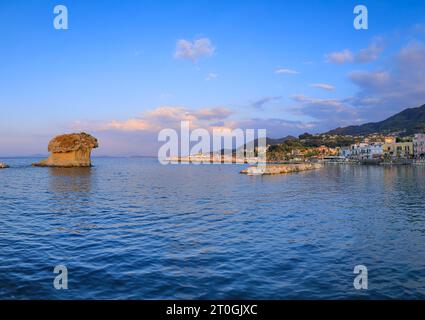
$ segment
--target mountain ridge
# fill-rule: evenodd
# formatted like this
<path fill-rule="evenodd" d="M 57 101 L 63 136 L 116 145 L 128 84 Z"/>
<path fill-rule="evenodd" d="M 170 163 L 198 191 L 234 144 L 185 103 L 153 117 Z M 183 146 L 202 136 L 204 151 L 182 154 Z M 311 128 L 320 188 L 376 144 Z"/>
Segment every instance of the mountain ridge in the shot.
<path fill-rule="evenodd" d="M 355 125 L 344 127 L 340 127 L 324 133 L 330 135 L 364 135 L 376 133 L 383 133 L 402 132 L 404 136 L 424 131 L 425 127 L 425 104 L 415 108 L 408 108 L 380 122 L 371 122 L 360 125 Z"/>

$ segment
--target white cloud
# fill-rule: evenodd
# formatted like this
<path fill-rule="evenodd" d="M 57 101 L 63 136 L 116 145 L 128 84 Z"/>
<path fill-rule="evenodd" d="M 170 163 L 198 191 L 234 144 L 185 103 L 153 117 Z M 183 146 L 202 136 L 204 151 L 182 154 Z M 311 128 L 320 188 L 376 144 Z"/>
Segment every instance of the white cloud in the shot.
<path fill-rule="evenodd" d="M 123 120 L 113 120 L 102 123 L 86 123 L 78 121 L 74 123 L 73 129 L 84 130 L 107 131 L 109 130 L 127 132 L 157 132 L 164 128 L 178 128 L 181 121 L 189 121 L 194 128 L 199 127 L 206 128 L 216 127 L 218 122 L 220 126 L 227 126 L 231 123 L 226 120 L 233 112 L 226 108 L 221 107 L 211 108 L 191 109 L 183 107 L 163 106 L 145 112 L 142 116 Z"/>
<path fill-rule="evenodd" d="M 425 43 L 419 42 L 411 42 L 405 46 L 386 64 L 379 66 L 376 70 L 368 71 L 362 70 L 349 72 L 348 79 L 360 89 L 351 97 L 334 99 L 335 98 L 322 99 L 312 98 L 301 95 L 291 97 L 297 104 L 290 109 L 296 114 L 312 117 L 318 123 L 318 127 L 328 130 L 336 127 L 375 121 L 380 121 L 408 107 L 417 107 L 425 104 Z"/>
<path fill-rule="evenodd" d="M 267 104 L 273 102 L 278 101 L 282 99 L 282 96 L 268 96 L 270 97 L 265 97 L 255 101 L 251 103 L 251 106 L 257 109 L 261 109 Z"/>
<path fill-rule="evenodd" d="M 290 97 L 299 104 L 292 108 L 292 110 L 295 114 L 306 115 L 311 117 L 324 124 L 328 124 L 331 127 L 349 123 L 353 119 L 357 118 L 357 109 L 349 104 L 345 99 L 325 99 L 313 98 L 302 95 L 297 95 Z"/>
<path fill-rule="evenodd" d="M 367 86 L 369 89 L 374 88 L 384 87 L 388 85 L 391 81 L 391 77 L 389 73 L 385 71 L 377 71 L 373 72 L 365 71 L 354 71 L 349 74 L 349 77 L 352 82 L 360 86 Z"/>
<path fill-rule="evenodd" d="M 289 74 L 293 75 L 298 74 L 300 73 L 298 72 L 297 71 L 285 68 L 277 68 L 275 71 L 276 74 Z"/>
<path fill-rule="evenodd" d="M 369 47 L 362 49 L 357 53 L 355 57 L 354 62 L 359 63 L 366 63 L 372 61 L 377 60 L 384 49 L 383 44 L 383 39 L 379 37 L 375 37 Z"/>
<path fill-rule="evenodd" d="M 103 126 L 103 129 L 111 129 L 125 131 L 148 131 L 153 129 L 154 127 L 152 124 L 147 121 L 143 119 L 139 119 L 135 118 L 134 119 L 130 119 L 123 121 L 112 120 Z"/>
<path fill-rule="evenodd" d="M 328 62 L 336 63 L 341 64 L 348 62 L 353 62 L 354 58 L 354 57 L 351 51 L 347 49 L 345 49 L 339 52 L 333 52 L 326 55 L 326 58 Z"/>
<path fill-rule="evenodd" d="M 329 107 L 333 108 L 333 111 L 338 111 L 338 112 L 346 110 L 344 105 L 342 101 L 338 99 L 326 99 L 312 98 L 302 95 L 295 95 L 291 97 L 294 101 L 302 103 L 306 105 L 313 106 L 320 106 Z"/>
<path fill-rule="evenodd" d="M 209 38 L 200 38 L 193 41 L 183 39 L 177 40 L 176 45 L 176 50 L 173 56 L 177 59 L 184 59 L 192 61 L 196 61 L 201 58 L 210 56 L 214 54 L 215 50 L 214 46 Z"/>
<path fill-rule="evenodd" d="M 402 48 L 399 52 L 392 60 L 390 67 L 385 67 L 376 71 L 357 71 L 351 72 L 348 76 L 351 81 L 360 88 L 355 98 L 361 101 L 370 102 L 370 111 L 378 115 L 387 116 L 404 108 L 419 106 L 425 104 L 425 43 L 417 42 L 412 42 Z"/>
<path fill-rule="evenodd" d="M 209 81 L 214 80 L 218 78 L 218 74 L 214 73 L 209 73 L 205 79 L 207 81 Z"/>
<path fill-rule="evenodd" d="M 383 43 L 383 39 L 380 37 L 374 37 L 370 45 L 366 48 L 361 49 L 358 53 L 352 53 L 349 49 L 345 49 L 341 51 L 337 52 L 333 52 L 325 55 L 327 62 L 335 63 L 339 64 L 350 63 L 365 63 L 377 60 L 384 49 Z"/>
<path fill-rule="evenodd" d="M 328 91 L 334 91 L 335 89 L 335 87 L 329 84 L 323 83 L 314 83 L 316 84 L 311 84 L 312 87 L 322 89 Z"/>

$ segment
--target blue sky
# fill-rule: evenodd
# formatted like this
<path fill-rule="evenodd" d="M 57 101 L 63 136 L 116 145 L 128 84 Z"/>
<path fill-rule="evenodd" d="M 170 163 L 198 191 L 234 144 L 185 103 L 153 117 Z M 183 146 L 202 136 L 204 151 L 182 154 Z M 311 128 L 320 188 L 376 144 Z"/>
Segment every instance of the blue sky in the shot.
<path fill-rule="evenodd" d="M 275 137 L 306 132 L 320 132 L 340 126 L 380 120 L 407 107 L 425 104 L 425 4 L 421 1 L 336 1 L 249 1 L 236 0 L 140 1 L 86 1 L 0 0 L 0 156 L 45 153 L 49 138 L 57 134 L 81 130 L 89 131 L 100 138 L 102 148 L 97 151 L 99 155 L 141 155 L 156 154 L 158 130 L 165 127 L 174 127 L 179 120 L 190 119 L 195 127 L 266 128 L 269 136 Z M 366 5 L 369 12 L 369 30 L 353 29 L 353 10 L 356 4 Z M 53 29 L 53 8 L 60 3 L 68 8 L 69 30 Z"/>

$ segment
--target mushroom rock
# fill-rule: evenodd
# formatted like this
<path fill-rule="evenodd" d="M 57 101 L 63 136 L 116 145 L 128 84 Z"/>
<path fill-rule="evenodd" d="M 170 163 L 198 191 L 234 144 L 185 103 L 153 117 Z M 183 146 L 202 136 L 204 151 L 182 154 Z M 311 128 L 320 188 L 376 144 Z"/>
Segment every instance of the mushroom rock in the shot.
<path fill-rule="evenodd" d="M 1 162 L 0 162 L 0 169 L 5 169 L 10 167 L 6 164 Z"/>
<path fill-rule="evenodd" d="M 68 134 L 57 136 L 50 141 L 48 146 L 48 150 L 51 154 L 48 158 L 38 163 L 35 163 L 34 166 L 47 167 L 91 167 L 91 158 L 90 158 L 92 149 L 99 147 L 97 139 L 90 135 L 85 133 L 71 133 L 73 134 Z"/>

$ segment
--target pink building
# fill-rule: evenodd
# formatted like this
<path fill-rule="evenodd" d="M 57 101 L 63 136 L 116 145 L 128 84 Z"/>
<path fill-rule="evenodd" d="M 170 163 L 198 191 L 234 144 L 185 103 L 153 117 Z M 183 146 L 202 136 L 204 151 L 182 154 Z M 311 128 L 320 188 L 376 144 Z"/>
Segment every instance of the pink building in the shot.
<path fill-rule="evenodd" d="M 420 159 L 421 159 L 425 158 L 425 134 L 423 133 L 419 133 L 421 134 L 415 134 L 413 141 L 414 150 L 414 154 L 415 158 Z"/>

